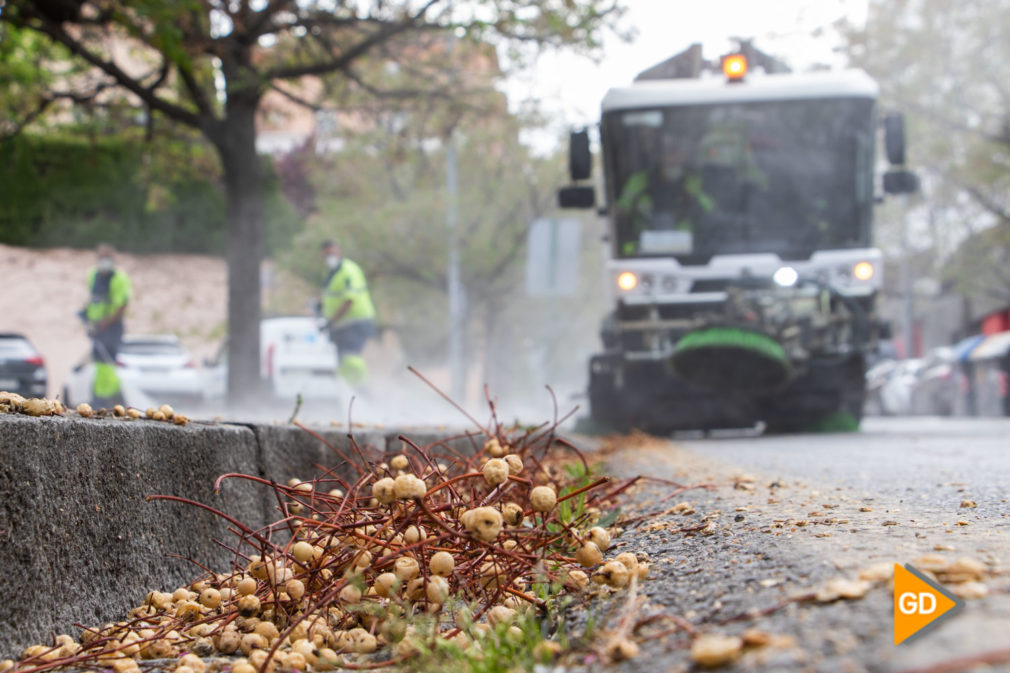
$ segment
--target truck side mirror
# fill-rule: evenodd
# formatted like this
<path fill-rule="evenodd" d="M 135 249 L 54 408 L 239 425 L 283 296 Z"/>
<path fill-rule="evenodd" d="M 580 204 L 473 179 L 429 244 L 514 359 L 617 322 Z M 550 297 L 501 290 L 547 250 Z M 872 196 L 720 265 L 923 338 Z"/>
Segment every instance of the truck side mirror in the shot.
<path fill-rule="evenodd" d="M 919 181 L 918 177 L 914 172 L 903 169 L 893 169 L 884 173 L 883 178 L 883 184 L 884 192 L 888 194 L 910 194 L 918 192 L 919 188 Z"/>
<path fill-rule="evenodd" d="M 884 138 L 886 154 L 889 163 L 893 166 L 901 166 L 905 164 L 906 145 L 904 119 L 903 115 L 899 113 L 889 113 L 884 118 Z"/>
<path fill-rule="evenodd" d="M 558 192 L 559 202 L 559 207 L 563 209 L 590 209 L 595 207 L 595 189 L 591 186 L 568 186 L 560 188 Z"/>
<path fill-rule="evenodd" d="M 592 159 L 590 148 L 588 130 L 572 131 L 570 135 L 569 160 L 569 169 L 570 175 L 573 181 L 587 179 L 591 176 L 592 170 Z"/>

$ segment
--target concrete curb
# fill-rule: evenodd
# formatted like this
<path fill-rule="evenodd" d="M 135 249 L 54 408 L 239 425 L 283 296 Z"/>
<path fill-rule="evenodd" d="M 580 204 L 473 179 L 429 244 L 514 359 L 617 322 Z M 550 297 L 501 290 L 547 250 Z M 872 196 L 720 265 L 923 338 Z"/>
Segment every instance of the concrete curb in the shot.
<path fill-rule="evenodd" d="M 152 589 L 173 590 L 201 573 L 192 561 L 222 572 L 228 569 L 233 555 L 215 541 L 232 542 L 226 523 L 204 510 L 180 503 L 144 500 L 149 494 L 176 495 L 214 506 L 251 526 L 262 526 L 278 517 L 273 490 L 241 479 L 226 480 L 218 494 L 212 493 L 215 478 L 231 471 L 285 482 L 290 478 L 311 479 L 327 468 L 347 479 L 353 471 L 329 448 L 296 426 L 193 424 L 184 428 L 164 423 L 118 419 L 36 418 L 6 415 L 0 417 L 0 574 L 0 594 L 9 598 L 0 603 L 0 658 L 16 656 L 29 644 L 49 641 L 51 633 L 76 632 L 74 622 L 93 626 L 121 618 Z M 398 430 L 355 430 L 354 437 L 369 458 L 401 449 Z M 315 431 L 345 455 L 353 456 L 346 430 L 329 429 Z M 440 441 L 446 435 L 407 431 L 403 433 L 422 446 Z M 474 443 L 466 438 L 450 442 L 451 450 L 469 452 Z"/>

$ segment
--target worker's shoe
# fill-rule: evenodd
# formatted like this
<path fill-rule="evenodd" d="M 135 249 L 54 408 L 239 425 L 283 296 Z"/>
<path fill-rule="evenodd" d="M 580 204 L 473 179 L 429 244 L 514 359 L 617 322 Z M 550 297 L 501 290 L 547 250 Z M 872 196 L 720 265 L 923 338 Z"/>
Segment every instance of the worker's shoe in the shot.
<path fill-rule="evenodd" d="M 95 409 L 99 409 L 103 408 L 107 409 L 111 409 L 116 405 L 125 405 L 125 401 L 123 397 L 120 393 L 110 396 L 93 396 L 91 406 Z"/>
<path fill-rule="evenodd" d="M 342 357 L 338 369 L 338 376 L 344 380 L 356 389 L 363 387 L 368 377 L 368 369 L 366 361 L 359 355 L 355 354 L 351 354 Z"/>

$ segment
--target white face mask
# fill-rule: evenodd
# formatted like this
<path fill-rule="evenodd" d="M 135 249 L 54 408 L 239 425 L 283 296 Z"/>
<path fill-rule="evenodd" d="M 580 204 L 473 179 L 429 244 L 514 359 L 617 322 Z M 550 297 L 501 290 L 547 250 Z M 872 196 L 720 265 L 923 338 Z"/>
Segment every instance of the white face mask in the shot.
<path fill-rule="evenodd" d="M 113 258 L 103 257 L 99 259 L 97 265 L 98 270 L 103 272 L 112 271 L 115 266 Z"/>
<path fill-rule="evenodd" d="M 325 262 L 328 269 L 332 270 L 337 268 L 341 261 L 341 257 L 334 255 L 327 255 L 325 258 Z"/>

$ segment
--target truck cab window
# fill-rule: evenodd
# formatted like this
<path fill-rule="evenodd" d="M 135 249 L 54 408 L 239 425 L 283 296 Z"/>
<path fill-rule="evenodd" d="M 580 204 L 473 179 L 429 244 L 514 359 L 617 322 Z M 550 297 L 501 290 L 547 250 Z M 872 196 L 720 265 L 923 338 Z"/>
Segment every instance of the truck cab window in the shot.
<path fill-rule="evenodd" d="M 607 133 L 612 139 L 609 157 L 615 209 L 616 256 L 674 255 L 683 263 L 704 263 L 714 255 L 738 252 L 773 252 L 785 258 L 804 258 L 817 248 L 855 247 L 868 244 L 872 166 L 872 101 L 861 99 L 822 99 L 687 106 L 612 112 L 603 117 Z"/>

